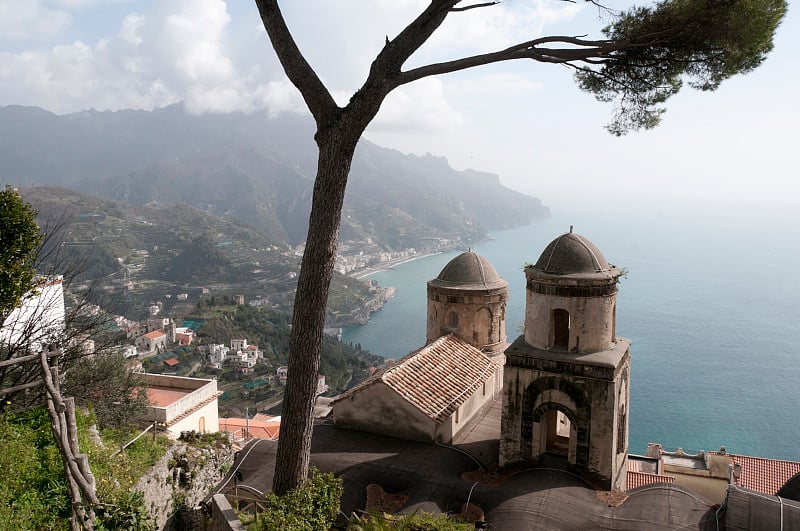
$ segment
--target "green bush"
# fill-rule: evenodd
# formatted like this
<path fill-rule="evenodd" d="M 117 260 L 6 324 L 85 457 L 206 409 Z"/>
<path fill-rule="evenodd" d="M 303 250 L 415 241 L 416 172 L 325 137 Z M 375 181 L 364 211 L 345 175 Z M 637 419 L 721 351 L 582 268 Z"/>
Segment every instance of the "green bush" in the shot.
<path fill-rule="evenodd" d="M 339 510 L 340 499 L 343 491 L 342 481 L 331 474 L 312 470 L 312 476 L 303 486 L 280 497 L 270 492 L 265 494 L 266 500 L 266 510 L 259 514 L 256 521 L 248 526 L 249 531 L 272 531 L 278 529 L 286 531 L 313 531 L 328 530 L 335 524 Z"/>
<path fill-rule="evenodd" d="M 0 469 L 4 473 L 0 477 L 0 529 L 9 531 L 35 529 L 68 530 L 71 513 L 61 457 L 53 440 L 48 413 L 43 408 L 12 415 L 0 414 Z M 96 510 L 98 529 L 123 529 L 137 531 L 153 528 L 141 494 L 131 489 L 133 485 L 163 454 L 169 442 L 162 438 L 143 437 L 126 449 L 125 455 L 111 456 L 115 449 L 136 435 L 127 431 L 103 431 L 104 448 L 90 443 L 87 427 L 93 420 L 91 416 L 76 412 L 80 449 L 89 456 L 90 467 L 97 481 L 97 494 L 103 505 Z"/>
<path fill-rule="evenodd" d="M 360 520 L 352 520 L 347 528 L 348 531 L 464 531 L 470 531 L 474 529 L 474 525 L 452 520 L 445 514 L 436 515 L 422 512 L 398 516 L 375 514 Z"/>

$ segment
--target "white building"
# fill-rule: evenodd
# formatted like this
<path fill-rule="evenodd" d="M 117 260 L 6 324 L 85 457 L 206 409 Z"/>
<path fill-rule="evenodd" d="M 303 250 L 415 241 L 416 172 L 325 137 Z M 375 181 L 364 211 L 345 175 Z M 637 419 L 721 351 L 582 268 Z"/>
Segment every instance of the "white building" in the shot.
<path fill-rule="evenodd" d="M 195 431 L 201 433 L 219 432 L 218 398 L 222 393 L 218 391 L 216 380 L 212 380 L 152 374 L 145 374 L 146 388 L 150 409 L 143 420 L 156 421 L 165 425 L 170 437 L 177 438 L 182 431 Z"/>
<path fill-rule="evenodd" d="M 20 347 L 29 348 L 37 351 L 42 349 L 45 345 L 56 340 L 65 331 L 65 308 L 63 290 L 63 276 L 58 276 L 47 278 L 40 278 L 36 288 L 36 292 L 25 296 L 19 307 L 12 311 L 0 327 L 0 344 L 13 345 Z"/>
<path fill-rule="evenodd" d="M 208 347 L 209 363 L 213 365 L 215 368 L 220 369 L 222 368 L 228 356 L 229 351 L 228 347 L 222 344 L 210 344 Z"/>

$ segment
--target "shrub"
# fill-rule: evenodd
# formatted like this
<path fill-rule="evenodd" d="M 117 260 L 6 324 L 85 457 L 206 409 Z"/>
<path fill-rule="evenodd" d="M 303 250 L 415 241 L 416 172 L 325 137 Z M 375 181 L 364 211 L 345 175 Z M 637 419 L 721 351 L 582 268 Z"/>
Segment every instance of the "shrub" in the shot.
<path fill-rule="evenodd" d="M 303 486 L 280 497 L 270 492 L 265 494 L 266 500 L 266 510 L 259 514 L 255 522 L 248 526 L 249 531 L 271 531 L 277 529 L 288 531 L 316 531 L 329 529 L 335 524 L 339 509 L 340 500 L 343 490 L 342 481 L 329 473 L 322 473 L 317 470 L 312 470 L 312 476 Z"/>

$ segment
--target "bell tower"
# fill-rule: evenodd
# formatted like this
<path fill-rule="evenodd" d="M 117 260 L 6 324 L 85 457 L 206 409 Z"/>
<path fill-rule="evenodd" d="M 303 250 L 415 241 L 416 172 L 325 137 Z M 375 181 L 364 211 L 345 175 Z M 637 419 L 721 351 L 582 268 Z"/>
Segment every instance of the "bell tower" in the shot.
<path fill-rule="evenodd" d="M 474 252 L 468 251 L 457 256 L 444 267 L 438 277 L 427 282 L 427 344 L 446 334 L 453 333 L 480 350 L 490 358 L 503 365 L 503 352 L 507 346 L 505 323 L 505 314 L 508 295 L 508 284 L 498 274 L 489 261 Z"/>
<path fill-rule="evenodd" d="M 630 341 L 615 336 L 617 282 L 623 271 L 608 263 L 596 245 L 571 231 L 560 236 L 546 247 L 535 264 L 525 268 L 526 283 L 526 311 L 523 334 L 505 351 L 504 392 L 500 452 L 500 465 L 540 460 L 546 455 L 559 456 L 606 489 L 624 489 L 627 468 L 630 348 Z"/>

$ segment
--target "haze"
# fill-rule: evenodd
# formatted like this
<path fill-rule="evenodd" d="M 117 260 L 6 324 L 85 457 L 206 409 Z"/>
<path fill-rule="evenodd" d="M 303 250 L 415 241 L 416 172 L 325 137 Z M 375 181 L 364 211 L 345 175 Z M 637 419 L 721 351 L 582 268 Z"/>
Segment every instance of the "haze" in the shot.
<path fill-rule="evenodd" d="M 616 139 L 603 130 L 613 109 L 578 90 L 568 68 L 526 62 L 506 63 L 427 80 L 401 88 L 390 96 L 366 135 L 371 141 L 406 152 L 442 154 L 458 169 L 472 168 L 499 174 L 504 185 L 537 196 L 557 210 L 627 204 L 647 210 L 678 205 L 712 210 L 754 205 L 790 205 L 794 198 L 796 124 L 800 122 L 797 61 L 800 18 L 791 7 L 767 61 L 753 73 L 726 81 L 716 93 L 701 93 L 688 88 L 667 103 L 667 112 L 659 128 Z M 279 68 L 253 3 L 215 0 L 106 1 L 98 0 L 4 0 L 0 5 L 0 105 L 36 105 L 60 114 L 89 109 L 155 108 L 182 101 L 191 112 L 307 112 L 301 99 Z M 342 104 L 364 79 L 371 57 L 426 4 L 422 1 L 309 0 L 283 3 L 287 21 L 303 51 Z M 412 59 L 415 65 L 495 49 L 539 34 L 597 35 L 608 18 L 594 6 L 549 0 L 519 1 L 454 14 L 441 32 Z M 613 9 L 630 4 L 611 1 Z"/>

